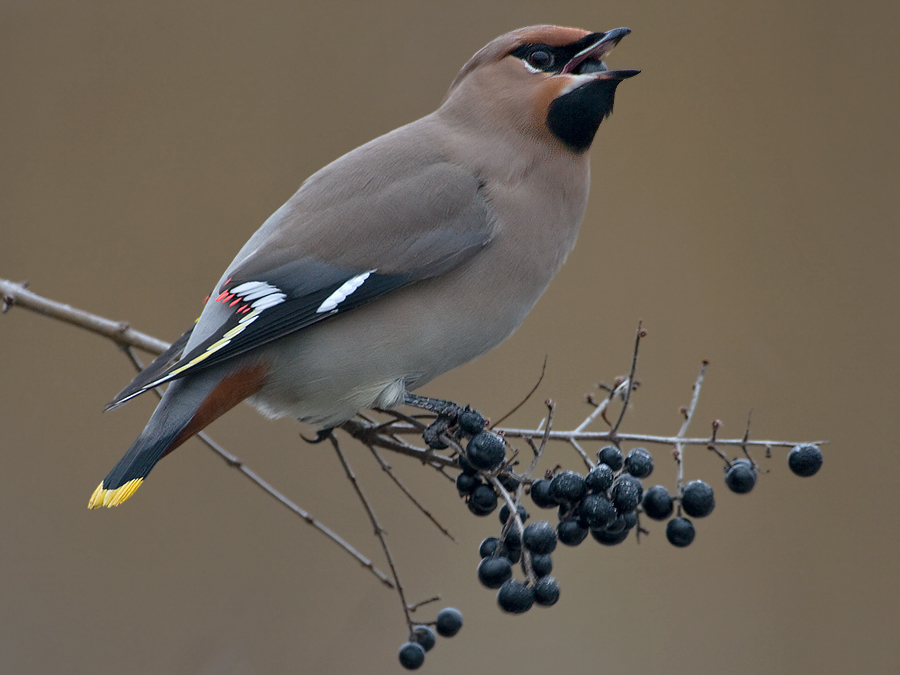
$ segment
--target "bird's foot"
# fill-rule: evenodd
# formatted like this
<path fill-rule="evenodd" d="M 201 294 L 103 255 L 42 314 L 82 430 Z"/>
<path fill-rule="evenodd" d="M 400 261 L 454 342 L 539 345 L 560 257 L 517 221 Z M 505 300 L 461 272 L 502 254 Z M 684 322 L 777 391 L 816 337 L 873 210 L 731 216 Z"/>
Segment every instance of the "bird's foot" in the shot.
<path fill-rule="evenodd" d="M 467 406 L 463 407 L 451 402 L 407 393 L 404 403 L 409 406 L 427 410 L 437 415 L 435 421 L 425 429 L 422 435 L 425 442 L 431 449 L 447 449 L 447 445 L 440 437 L 446 433 L 458 439 L 463 434 L 472 436 L 480 432 L 486 426 L 486 420 L 481 414 Z"/>

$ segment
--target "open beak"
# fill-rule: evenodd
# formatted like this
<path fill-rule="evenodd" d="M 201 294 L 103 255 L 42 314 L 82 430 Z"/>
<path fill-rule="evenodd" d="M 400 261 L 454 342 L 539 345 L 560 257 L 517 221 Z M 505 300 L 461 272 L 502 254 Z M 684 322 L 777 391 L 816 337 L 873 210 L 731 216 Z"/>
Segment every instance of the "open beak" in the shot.
<path fill-rule="evenodd" d="M 575 55 L 563 68 L 562 74 L 588 74 L 595 75 L 595 80 L 608 79 L 623 80 L 637 75 L 640 70 L 626 70 L 610 71 L 603 62 L 603 58 L 618 44 L 621 39 L 632 32 L 629 28 L 622 27 L 604 33 L 596 42 Z"/>

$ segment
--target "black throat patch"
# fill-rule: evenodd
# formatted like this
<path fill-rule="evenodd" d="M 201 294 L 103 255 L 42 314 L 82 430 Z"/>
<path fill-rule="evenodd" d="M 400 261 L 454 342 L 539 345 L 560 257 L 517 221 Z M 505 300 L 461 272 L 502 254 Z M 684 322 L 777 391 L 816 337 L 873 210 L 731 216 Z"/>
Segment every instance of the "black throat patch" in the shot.
<path fill-rule="evenodd" d="M 612 113 L 616 88 L 621 80 L 610 78 L 589 82 L 566 94 L 557 98 L 550 104 L 546 119 L 547 128 L 574 152 L 583 153 L 589 149 L 601 122 Z"/>

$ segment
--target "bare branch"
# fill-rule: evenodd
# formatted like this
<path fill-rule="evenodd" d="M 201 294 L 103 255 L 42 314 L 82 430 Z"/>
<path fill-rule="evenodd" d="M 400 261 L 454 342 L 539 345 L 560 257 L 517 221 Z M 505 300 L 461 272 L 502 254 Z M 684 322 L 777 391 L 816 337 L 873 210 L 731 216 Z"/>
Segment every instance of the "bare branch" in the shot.
<path fill-rule="evenodd" d="M 436 518 L 409 490 L 396 475 L 391 467 L 378 452 L 373 445 L 367 446 L 376 459 L 382 469 L 391 479 L 401 491 L 442 533 L 455 543 L 458 543 L 451 533 Z"/>
<path fill-rule="evenodd" d="M 706 369 L 708 365 L 708 361 L 704 360 L 701 364 L 700 371 L 693 387 L 692 399 L 688 408 L 684 412 L 684 419 L 676 437 L 678 439 L 683 439 L 692 420 L 695 411 Z M 677 464 L 677 472 L 676 487 L 677 495 L 680 497 L 682 491 L 684 470 L 683 447 L 683 442 L 679 441 L 675 443 L 673 455 Z"/>
<path fill-rule="evenodd" d="M 639 347 L 641 339 L 646 336 L 646 332 L 642 328 L 642 322 L 639 322 L 636 333 L 631 367 L 627 381 L 628 385 L 625 391 L 624 399 L 619 416 L 612 428 L 611 432 L 615 435 L 623 420 L 628 408 L 631 393 L 634 389 L 635 382 L 634 378 L 636 369 Z"/>
<path fill-rule="evenodd" d="M 154 354 L 162 354 L 170 345 L 150 335 L 131 329 L 127 322 L 116 322 L 44 297 L 27 290 L 27 283 L 20 284 L 0 278 L 0 295 L 2 295 L 2 310 L 5 314 L 11 306 L 18 306 L 73 325 L 108 338 L 120 345 L 126 345 L 138 348 Z"/>
<path fill-rule="evenodd" d="M 380 543 L 392 575 L 395 589 L 399 596 L 408 626 L 412 631 L 413 623 L 410 606 L 406 599 L 405 590 L 399 577 L 396 566 L 385 536 L 385 531 L 379 522 L 372 506 L 362 489 L 338 442 L 336 435 L 332 432 L 328 437 L 348 478 L 362 505 L 373 527 L 374 533 Z"/>

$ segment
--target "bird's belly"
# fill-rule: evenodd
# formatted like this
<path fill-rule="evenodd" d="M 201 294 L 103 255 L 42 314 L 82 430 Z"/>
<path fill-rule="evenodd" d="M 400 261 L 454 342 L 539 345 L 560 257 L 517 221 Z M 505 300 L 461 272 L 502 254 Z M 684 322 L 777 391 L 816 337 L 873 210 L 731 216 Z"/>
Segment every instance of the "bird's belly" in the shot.
<path fill-rule="evenodd" d="M 270 374 L 262 390 L 248 401 L 271 417 L 291 416 L 323 428 L 342 423 L 364 408 L 379 407 L 391 408 L 402 403 L 405 393 L 423 385 L 439 375 L 476 358 L 497 345 L 518 327 L 539 294 L 524 298 L 511 287 L 506 293 L 502 283 L 488 295 L 487 308 L 481 293 L 481 306 L 473 308 L 464 283 L 444 278 L 418 283 L 371 304 L 308 329 L 285 337 L 272 344 Z M 448 284 L 455 292 L 447 293 Z"/>

